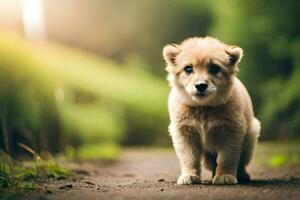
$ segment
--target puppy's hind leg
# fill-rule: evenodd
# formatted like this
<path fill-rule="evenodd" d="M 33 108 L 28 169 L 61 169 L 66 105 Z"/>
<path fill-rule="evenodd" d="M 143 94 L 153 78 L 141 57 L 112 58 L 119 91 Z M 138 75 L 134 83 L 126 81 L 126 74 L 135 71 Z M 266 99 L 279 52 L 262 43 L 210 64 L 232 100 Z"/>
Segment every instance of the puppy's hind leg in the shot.
<path fill-rule="evenodd" d="M 248 182 L 250 179 L 250 177 L 247 171 L 246 172 L 246 167 L 249 163 L 251 160 L 256 143 L 259 136 L 260 130 L 260 123 L 255 117 L 252 122 L 248 132 L 245 136 L 244 142 L 243 144 L 241 156 L 237 173 L 237 177 L 239 182 Z"/>
<path fill-rule="evenodd" d="M 178 184 L 188 185 L 191 184 L 196 184 L 201 183 L 200 174 L 201 145 L 199 133 L 193 128 L 188 126 L 183 126 L 179 128 L 173 128 L 172 129 L 170 125 L 170 131 L 175 151 L 179 160 L 181 168 L 181 174 L 177 181 Z"/>

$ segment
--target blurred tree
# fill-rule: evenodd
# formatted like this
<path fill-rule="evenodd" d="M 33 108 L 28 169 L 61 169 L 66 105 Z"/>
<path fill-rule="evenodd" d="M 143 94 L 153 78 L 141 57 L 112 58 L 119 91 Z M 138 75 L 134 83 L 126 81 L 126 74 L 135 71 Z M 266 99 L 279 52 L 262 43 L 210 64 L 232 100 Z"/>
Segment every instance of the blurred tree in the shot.
<path fill-rule="evenodd" d="M 48 151 L 56 153 L 61 152 L 69 145 L 77 149 L 81 158 L 86 154 L 90 157 L 113 158 L 117 155 L 118 145 L 122 142 L 126 144 L 151 144 L 156 143 L 165 144 L 168 139 L 167 128 L 168 118 L 165 104 L 168 90 L 166 82 L 139 67 L 139 62 L 130 63 L 126 66 L 121 66 L 110 60 L 70 48 L 45 42 L 37 44 L 26 41 L 15 35 L 0 32 L 0 148 L 12 155 L 18 155 L 25 150 L 19 147 L 17 143 L 22 143 L 38 152 Z"/>
<path fill-rule="evenodd" d="M 140 56 L 147 65 L 142 65 L 157 74 L 164 75 L 164 65 L 161 53 L 163 46 L 167 43 L 179 42 L 188 37 L 198 35 L 206 35 L 212 18 L 211 12 L 207 9 L 207 0 L 203 0 L 199 1 L 193 0 L 182 1 L 178 0 L 168 0 L 164 1 L 154 0 L 125 0 L 121 1 L 117 0 L 67 0 L 63 1 L 57 0 L 45 0 L 45 16 L 47 27 L 48 35 L 50 39 L 76 46 L 93 51 L 111 58 L 120 62 L 127 61 L 132 54 Z"/>
<path fill-rule="evenodd" d="M 1 122 L 0 127 L 0 146 L 5 147 L 6 152 L 15 155 L 20 152 L 25 153 L 21 149 L 17 147 L 17 143 L 24 143 L 39 152 L 47 150 L 58 153 L 61 149 L 60 143 L 63 138 L 59 130 L 60 124 L 58 120 L 58 113 L 56 108 L 54 99 L 51 94 L 50 88 L 45 83 L 46 78 L 45 74 L 41 74 L 38 69 L 39 65 L 35 57 L 27 51 L 27 47 L 23 42 L 14 43 L 15 37 L 4 37 L 1 33 L 0 42 L 0 67 L 1 71 L 0 76 L 0 118 Z M 35 72 L 35 76 L 31 75 Z"/>
<path fill-rule="evenodd" d="M 298 21 L 300 14 L 299 10 L 300 2 L 296 0 L 290 0 L 286 1 L 278 0 L 246 0 L 242 1 L 236 0 L 219 0 L 211 6 L 214 13 L 214 22 L 211 31 L 212 35 L 230 43 L 234 43 L 241 46 L 244 50 L 245 56 L 241 64 L 241 71 L 239 75 L 245 82 L 251 93 L 254 98 L 255 107 L 258 111 L 258 114 L 263 123 L 262 138 L 273 138 L 278 137 L 282 138 L 299 137 L 300 127 L 300 63 L 299 59 L 300 47 L 300 27 Z"/>

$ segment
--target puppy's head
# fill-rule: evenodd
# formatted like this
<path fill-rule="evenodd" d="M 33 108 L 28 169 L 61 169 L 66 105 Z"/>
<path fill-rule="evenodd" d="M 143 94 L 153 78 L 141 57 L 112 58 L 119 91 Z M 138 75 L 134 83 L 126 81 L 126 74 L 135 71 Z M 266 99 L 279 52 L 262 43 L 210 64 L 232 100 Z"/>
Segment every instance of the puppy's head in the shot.
<path fill-rule="evenodd" d="M 167 65 L 166 69 L 169 74 L 168 79 L 171 86 L 179 91 L 182 98 L 187 105 L 194 106 L 214 106 L 219 105 L 227 101 L 231 91 L 233 78 L 238 70 L 238 64 L 242 58 L 243 52 L 240 47 L 225 44 L 216 39 L 209 37 L 202 38 L 194 37 L 196 38 L 191 38 L 184 41 L 179 45 L 173 44 L 166 45 L 163 50 L 163 55 Z"/>

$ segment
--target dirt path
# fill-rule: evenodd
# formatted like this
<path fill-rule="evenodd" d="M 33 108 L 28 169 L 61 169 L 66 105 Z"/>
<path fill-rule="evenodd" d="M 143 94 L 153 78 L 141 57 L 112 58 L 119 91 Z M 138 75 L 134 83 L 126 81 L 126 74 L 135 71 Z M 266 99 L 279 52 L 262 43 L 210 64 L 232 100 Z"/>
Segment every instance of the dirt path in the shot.
<path fill-rule="evenodd" d="M 206 181 L 203 185 L 181 186 L 175 184 L 176 179 L 179 174 L 179 168 L 177 160 L 173 151 L 169 150 L 136 150 L 127 150 L 123 152 L 119 161 L 114 163 L 104 165 L 97 163 L 82 163 L 78 172 L 82 174 L 90 174 L 76 177 L 71 180 L 60 180 L 53 183 L 43 183 L 40 191 L 32 194 L 27 194 L 21 197 L 27 199 L 62 199 L 66 200 L 70 199 L 74 200 L 111 199 L 204 199 L 257 199 L 290 199 L 300 199 L 300 166 L 289 167 L 282 169 L 272 169 L 258 165 L 257 161 L 254 160 L 249 168 L 253 181 L 249 184 L 230 186 L 217 186 L 209 184 L 210 174 L 204 169 L 202 173 L 202 179 Z"/>

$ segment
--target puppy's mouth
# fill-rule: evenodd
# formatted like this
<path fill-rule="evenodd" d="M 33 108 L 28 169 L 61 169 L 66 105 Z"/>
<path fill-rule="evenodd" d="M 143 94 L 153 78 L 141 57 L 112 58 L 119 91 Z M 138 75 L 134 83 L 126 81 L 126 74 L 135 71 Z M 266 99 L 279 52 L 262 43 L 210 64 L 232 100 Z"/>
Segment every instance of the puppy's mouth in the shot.
<path fill-rule="evenodd" d="M 206 97 L 208 95 L 204 92 L 197 92 L 196 95 L 197 97 L 202 98 Z"/>

